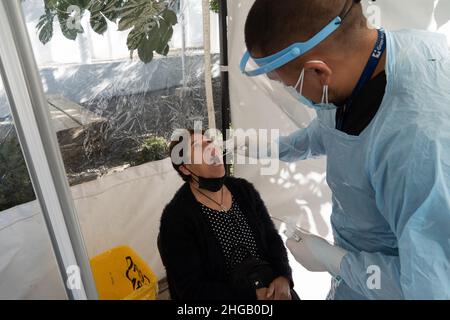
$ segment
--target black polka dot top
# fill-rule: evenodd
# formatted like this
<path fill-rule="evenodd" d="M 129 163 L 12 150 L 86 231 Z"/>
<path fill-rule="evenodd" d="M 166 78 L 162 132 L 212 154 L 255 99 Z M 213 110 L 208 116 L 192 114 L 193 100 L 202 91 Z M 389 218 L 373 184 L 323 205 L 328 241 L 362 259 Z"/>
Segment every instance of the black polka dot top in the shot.
<path fill-rule="evenodd" d="M 232 198 L 232 207 L 226 212 L 217 211 L 201 204 L 202 211 L 207 217 L 210 225 L 215 236 L 219 242 L 226 261 L 226 267 L 228 274 L 250 254 L 256 258 L 260 258 L 259 251 L 257 247 L 254 235 L 244 214 L 243 214 L 234 198 Z"/>

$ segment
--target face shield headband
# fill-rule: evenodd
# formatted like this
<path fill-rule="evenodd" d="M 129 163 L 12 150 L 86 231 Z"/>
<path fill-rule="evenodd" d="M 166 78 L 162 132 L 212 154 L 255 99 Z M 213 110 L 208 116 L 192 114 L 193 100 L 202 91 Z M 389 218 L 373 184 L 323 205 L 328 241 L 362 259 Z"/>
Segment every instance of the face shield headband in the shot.
<path fill-rule="evenodd" d="M 318 45 L 327 38 L 339 28 L 345 18 L 350 12 L 353 7 L 353 5 L 360 2 L 360 0 L 353 0 L 349 9 L 342 15 L 340 15 L 334 19 L 319 32 L 308 41 L 304 42 L 295 43 L 279 52 L 267 57 L 252 60 L 260 67 L 256 69 L 248 71 L 246 70 L 248 62 L 251 57 L 248 51 L 244 54 L 240 64 L 240 69 L 242 73 L 250 77 L 253 77 L 269 73 L 277 69 L 303 55 Z"/>

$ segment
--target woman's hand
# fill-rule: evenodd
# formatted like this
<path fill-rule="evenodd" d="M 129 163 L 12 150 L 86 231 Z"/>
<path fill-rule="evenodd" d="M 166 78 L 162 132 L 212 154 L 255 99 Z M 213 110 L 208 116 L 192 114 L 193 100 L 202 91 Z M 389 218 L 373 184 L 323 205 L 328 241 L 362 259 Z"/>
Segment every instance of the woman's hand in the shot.
<path fill-rule="evenodd" d="M 270 300 L 267 297 L 268 288 L 258 288 L 260 289 L 256 289 L 256 292 L 257 300 Z"/>
<path fill-rule="evenodd" d="M 267 293 L 266 298 L 270 300 L 291 300 L 290 285 L 290 283 L 288 279 L 284 277 L 277 277 L 279 278 L 274 279 L 267 290 Z"/>

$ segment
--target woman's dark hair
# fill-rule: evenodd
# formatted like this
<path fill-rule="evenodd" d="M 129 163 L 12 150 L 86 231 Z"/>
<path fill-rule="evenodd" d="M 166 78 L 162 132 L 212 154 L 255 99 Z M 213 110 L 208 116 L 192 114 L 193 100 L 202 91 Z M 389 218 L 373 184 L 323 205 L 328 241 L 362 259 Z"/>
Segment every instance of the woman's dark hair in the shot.
<path fill-rule="evenodd" d="M 183 162 L 179 163 L 178 162 L 174 162 L 173 154 L 173 149 L 178 145 L 183 142 L 184 138 L 183 134 L 178 136 L 174 139 L 176 140 L 172 140 L 169 145 L 169 157 L 171 158 L 172 164 L 175 170 L 176 170 L 183 180 L 187 182 L 191 180 L 192 177 L 189 175 L 185 175 L 179 168 L 185 164 Z M 200 131 L 189 128 L 185 130 L 189 132 L 191 138 L 196 132 L 200 133 L 201 131 L 202 136 L 205 132 L 205 130 Z M 181 148 L 178 155 L 179 159 L 183 159 L 184 155 L 183 152 L 183 148 Z"/>

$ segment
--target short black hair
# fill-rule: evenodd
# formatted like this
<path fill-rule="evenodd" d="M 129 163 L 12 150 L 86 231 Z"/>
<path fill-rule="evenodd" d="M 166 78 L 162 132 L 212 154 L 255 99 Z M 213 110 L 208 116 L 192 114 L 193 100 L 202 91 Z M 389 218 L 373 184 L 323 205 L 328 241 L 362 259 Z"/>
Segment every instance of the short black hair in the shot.
<path fill-rule="evenodd" d="M 257 50 L 262 54 L 266 56 L 273 54 L 283 49 L 296 42 L 305 41 L 309 39 L 329 23 L 333 18 L 346 11 L 354 2 L 355 4 L 345 19 L 341 27 L 335 32 L 334 36 L 339 33 L 341 38 L 347 35 L 351 29 L 358 28 L 367 22 L 362 12 L 362 7 L 359 0 L 256 0 L 251 9 L 246 20 L 245 31 L 245 38 L 247 49 L 251 54 L 253 50 Z"/>

